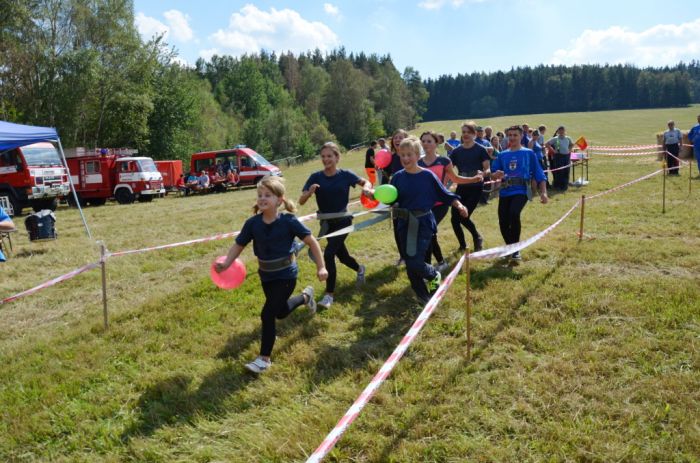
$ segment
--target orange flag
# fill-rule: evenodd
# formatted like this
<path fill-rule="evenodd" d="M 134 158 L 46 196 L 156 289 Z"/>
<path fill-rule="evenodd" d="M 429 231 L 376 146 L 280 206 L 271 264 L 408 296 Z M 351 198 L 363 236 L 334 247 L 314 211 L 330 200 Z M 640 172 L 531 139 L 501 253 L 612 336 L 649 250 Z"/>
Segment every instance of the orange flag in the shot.
<path fill-rule="evenodd" d="M 588 146 L 586 139 L 582 136 L 574 142 L 581 150 L 586 150 L 586 149 Z"/>

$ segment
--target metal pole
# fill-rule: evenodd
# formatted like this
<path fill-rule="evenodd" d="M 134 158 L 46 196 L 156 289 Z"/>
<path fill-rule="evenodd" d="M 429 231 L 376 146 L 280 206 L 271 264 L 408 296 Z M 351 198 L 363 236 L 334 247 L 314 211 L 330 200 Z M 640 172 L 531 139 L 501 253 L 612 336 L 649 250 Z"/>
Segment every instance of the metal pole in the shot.
<path fill-rule="evenodd" d="M 583 241 L 582 240 L 583 234 L 584 221 L 585 199 L 585 195 L 581 195 L 580 206 L 581 210 L 580 217 L 579 242 Z"/>
<path fill-rule="evenodd" d="M 103 242 L 100 242 L 101 259 L 100 262 L 101 266 L 102 282 L 102 290 L 103 312 L 104 329 L 107 330 L 109 325 L 108 320 L 107 292 L 106 273 L 106 248 Z"/>
<path fill-rule="evenodd" d="M 57 141 L 63 162 L 67 172 L 70 185 L 76 205 L 78 209 L 86 231 L 89 239 L 92 239 L 91 233 L 88 226 L 79 201 L 72 178 L 69 167 L 67 163 L 60 139 L 57 140 Z"/>
<path fill-rule="evenodd" d="M 467 248 L 465 251 L 465 264 L 464 264 L 466 280 L 466 306 L 467 328 L 467 360 L 470 361 L 471 359 L 471 347 L 472 343 L 471 338 L 471 300 L 470 277 L 470 263 L 469 248 L 467 244 Z"/>
<path fill-rule="evenodd" d="M 665 213 L 666 193 L 666 184 L 667 168 L 667 164 L 665 159 L 664 158 L 663 165 L 663 181 L 662 202 L 662 213 L 666 214 Z"/>

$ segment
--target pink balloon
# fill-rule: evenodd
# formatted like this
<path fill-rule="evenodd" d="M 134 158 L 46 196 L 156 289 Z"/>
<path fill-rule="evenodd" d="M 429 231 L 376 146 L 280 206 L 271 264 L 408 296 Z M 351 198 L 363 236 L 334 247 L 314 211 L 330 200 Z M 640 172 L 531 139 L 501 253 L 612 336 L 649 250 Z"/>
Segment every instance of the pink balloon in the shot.
<path fill-rule="evenodd" d="M 215 269 L 215 263 L 222 263 L 226 260 L 226 256 L 219 256 L 212 265 L 210 269 L 210 277 L 215 285 L 222 289 L 228 290 L 236 288 L 242 284 L 246 276 L 246 268 L 244 263 L 237 258 L 232 265 L 221 273 L 217 273 Z"/>
<path fill-rule="evenodd" d="M 383 169 L 389 166 L 391 162 L 391 154 L 388 149 L 383 149 L 378 151 L 375 155 L 375 167 Z"/>

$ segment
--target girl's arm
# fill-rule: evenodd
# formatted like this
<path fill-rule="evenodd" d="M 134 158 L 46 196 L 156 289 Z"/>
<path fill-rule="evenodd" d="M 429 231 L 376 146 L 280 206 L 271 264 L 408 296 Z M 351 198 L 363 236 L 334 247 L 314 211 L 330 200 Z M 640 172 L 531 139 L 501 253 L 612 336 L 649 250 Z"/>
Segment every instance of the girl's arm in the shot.
<path fill-rule="evenodd" d="M 222 263 L 215 263 L 215 272 L 220 273 L 230 267 L 235 260 L 241 253 L 243 250 L 245 248 L 237 243 L 234 243 L 228 252 L 226 260 Z"/>
<path fill-rule="evenodd" d="M 310 190 L 304 191 L 303 191 L 301 196 L 300 197 L 298 202 L 300 205 L 304 205 L 307 201 L 316 191 L 319 187 L 319 185 L 317 184 L 312 184 L 309 189 Z"/>
<path fill-rule="evenodd" d="M 317 265 L 317 276 L 320 282 L 325 281 L 328 277 L 328 273 L 326 269 L 322 252 L 319 243 L 313 235 L 309 234 L 302 240 L 309 248 L 312 254 Z"/>
<path fill-rule="evenodd" d="M 467 218 L 468 218 L 469 215 L 468 210 L 459 200 L 455 199 L 452 203 L 452 207 L 456 208 L 459 212 L 462 217 Z"/>
<path fill-rule="evenodd" d="M 483 175 L 478 173 L 473 177 L 466 177 L 458 175 L 454 171 L 453 164 L 451 163 L 445 167 L 446 178 L 456 184 L 463 184 L 478 183 L 483 181 Z"/>
<path fill-rule="evenodd" d="M 362 194 L 363 194 L 369 198 L 372 193 L 373 195 L 373 187 L 372 183 L 367 180 L 363 178 L 359 178 L 361 179 L 356 183 L 362 187 Z"/>

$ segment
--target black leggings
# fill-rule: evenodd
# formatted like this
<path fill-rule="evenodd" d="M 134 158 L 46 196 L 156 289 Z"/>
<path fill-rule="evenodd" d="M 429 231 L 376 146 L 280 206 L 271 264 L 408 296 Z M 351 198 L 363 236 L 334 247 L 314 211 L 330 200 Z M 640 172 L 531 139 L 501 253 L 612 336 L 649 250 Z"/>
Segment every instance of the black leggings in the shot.
<path fill-rule="evenodd" d="M 500 230 L 506 244 L 512 244 L 520 241 L 521 225 L 520 215 L 528 200 L 527 196 L 523 194 L 512 195 L 514 196 L 499 197 L 498 213 Z"/>
<path fill-rule="evenodd" d="M 466 187 L 462 186 L 458 187 L 456 193 L 460 196 L 460 200 L 467 209 L 470 215 L 466 218 L 462 217 L 457 210 L 453 208 L 451 212 L 451 222 L 453 230 L 461 248 L 466 248 L 466 243 L 464 234 L 461 228 L 463 224 L 471 234 L 475 243 L 480 237 L 475 225 L 471 220 L 472 213 L 476 208 L 482 195 L 483 185 L 484 184 L 480 183 L 473 186 L 471 185 Z"/>
<path fill-rule="evenodd" d="M 350 255 L 345 244 L 345 241 L 348 235 L 343 235 L 327 239 L 327 245 L 324 251 L 324 260 L 326 268 L 328 272 L 328 278 L 326 281 L 326 293 L 334 293 L 337 274 L 335 256 L 343 264 L 356 272 L 359 271 L 359 265 L 355 259 Z M 329 221 L 328 229 L 326 233 L 331 233 L 350 225 L 353 221 L 349 218 L 335 220 Z"/>
<path fill-rule="evenodd" d="M 285 279 L 262 282 L 262 285 L 266 300 L 261 313 L 262 328 L 260 356 L 270 356 L 276 339 L 276 319 L 284 319 L 298 307 L 306 302 L 303 295 L 298 295 L 290 298 L 296 285 L 296 279 Z"/>
<path fill-rule="evenodd" d="M 425 262 L 429 264 L 431 263 L 431 254 L 433 255 L 438 263 L 443 262 L 444 258 L 439 245 L 437 238 L 437 231 L 432 237 L 431 245 L 426 254 L 425 258 Z M 441 205 L 433 206 L 432 211 L 437 225 L 439 225 L 447 213 L 450 206 L 449 204 L 439 204 Z"/>

